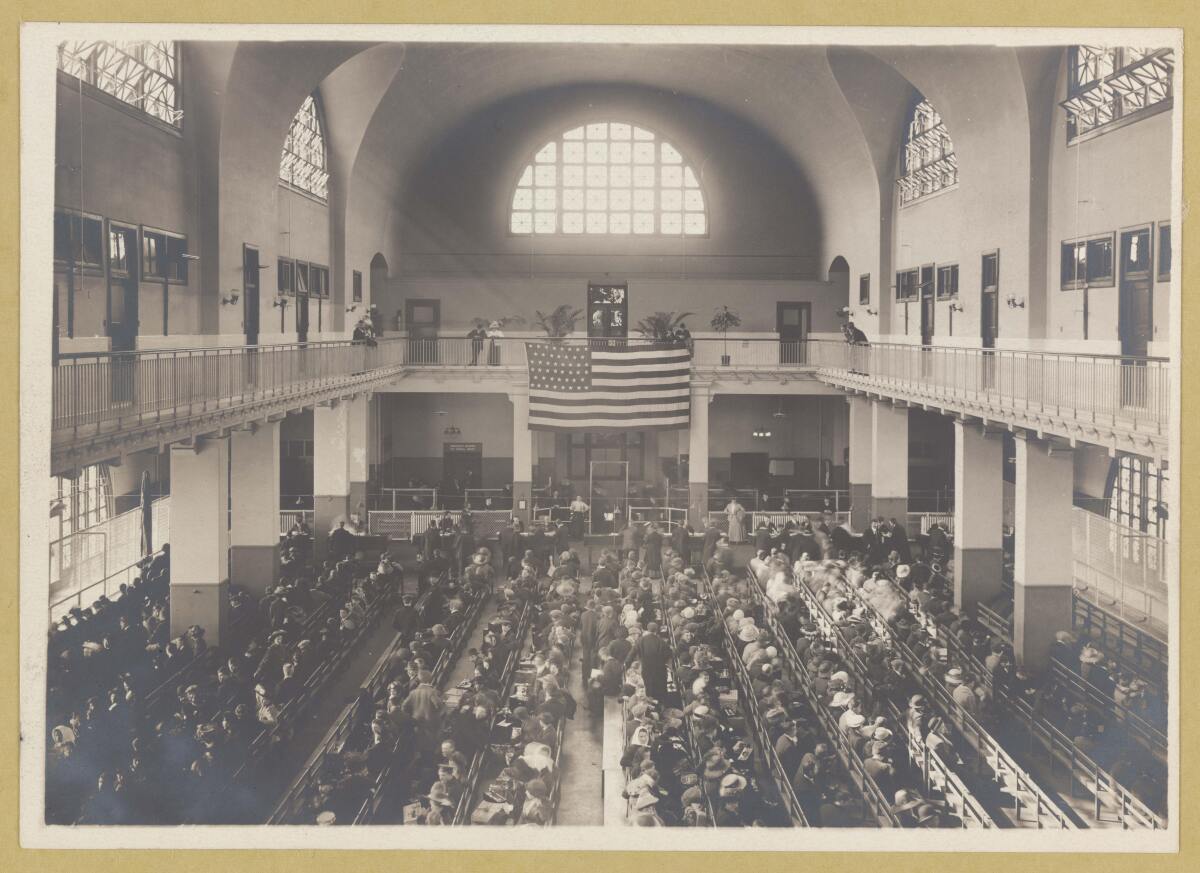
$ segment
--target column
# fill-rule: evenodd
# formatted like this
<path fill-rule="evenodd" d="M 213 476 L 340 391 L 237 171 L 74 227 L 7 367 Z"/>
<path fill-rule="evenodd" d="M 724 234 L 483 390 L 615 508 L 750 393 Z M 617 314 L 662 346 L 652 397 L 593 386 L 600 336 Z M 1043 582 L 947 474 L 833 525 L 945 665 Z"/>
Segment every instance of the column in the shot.
<path fill-rule="evenodd" d="M 358 396 L 346 401 L 349 426 L 348 444 L 349 482 L 349 494 L 348 507 L 350 514 L 358 514 L 363 524 L 367 522 L 367 497 L 370 474 L 370 452 L 369 445 L 372 435 L 370 428 L 370 411 L 372 394 Z"/>
<path fill-rule="evenodd" d="M 1003 516 L 1003 439 L 999 434 L 959 420 L 954 423 L 955 440 L 954 473 L 955 502 L 954 511 L 954 562 L 955 602 L 961 612 L 974 616 L 979 603 L 988 603 L 1002 592 L 1003 557 L 1002 548 Z"/>
<path fill-rule="evenodd" d="M 514 517 L 519 518 L 526 526 L 532 518 L 532 502 L 533 436 L 529 426 L 529 390 L 527 384 L 516 384 L 511 387 L 510 396 L 513 406 L 513 478 L 512 489 Z"/>
<path fill-rule="evenodd" d="M 275 421 L 232 432 L 230 449 L 231 481 L 230 578 L 233 583 L 243 587 L 257 598 L 278 581 L 280 485 L 280 423 Z"/>
<path fill-rule="evenodd" d="M 907 406 L 898 406 L 889 401 L 884 400 L 873 403 L 872 435 L 871 515 L 875 517 L 896 518 L 902 526 L 906 525 L 908 506 L 908 478 L 909 448 L 908 425 L 909 411 Z"/>
<path fill-rule="evenodd" d="M 1071 629 L 1073 576 L 1072 519 L 1074 463 L 1071 450 L 1019 435 L 1016 441 L 1014 611 L 1014 648 L 1017 661 L 1035 671 L 1044 669 L 1049 660 L 1056 632 Z"/>
<path fill-rule="evenodd" d="M 690 392 L 689 455 L 689 490 L 688 521 L 696 531 L 701 531 L 706 527 L 709 509 L 709 407 L 712 400 L 711 383 L 692 380 Z"/>
<path fill-rule="evenodd" d="M 868 528 L 871 508 L 872 456 L 872 401 L 864 397 L 852 396 L 848 398 L 849 408 L 849 425 L 848 440 L 849 446 L 848 477 L 851 508 L 851 528 L 860 532 Z"/>
<path fill-rule="evenodd" d="M 329 405 L 314 407 L 313 414 L 314 455 L 314 550 L 317 558 L 323 557 L 329 533 L 338 521 L 348 520 L 350 487 L 349 416 L 350 407 L 348 403 L 335 401 Z"/>
<path fill-rule="evenodd" d="M 170 624 L 172 638 L 194 625 L 204 628 L 209 646 L 219 646 L 227 634 L 229 623 L 229 518 L 228 514 L 229 440 L 225 438 L 199 440 L 191 446 L 173 445 L 170 452 L 171 476 L 171 543 Z"/>

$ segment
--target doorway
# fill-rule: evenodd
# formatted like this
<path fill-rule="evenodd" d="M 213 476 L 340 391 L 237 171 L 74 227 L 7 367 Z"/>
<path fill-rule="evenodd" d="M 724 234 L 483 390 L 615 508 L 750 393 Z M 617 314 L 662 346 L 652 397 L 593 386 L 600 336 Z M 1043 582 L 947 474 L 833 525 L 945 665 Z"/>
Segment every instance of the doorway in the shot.
<path fill-rule="evenodd" d="M 1121 232 L 1120 246 L 1119 335 L 1122 357 L 1122 406 L 1145 406 L 1147 400 L 1145 359 L 1148 354 L 1153 330 L 1153 302 L 1151 232 L 1149 226 Z"/>
<path fill-rule="evenodd" d="M 260 270 L 259 251 L 251 245 L 243 244 L 243 311 L 245 342 L 247 346 L 257 346 L 259 342 L 260 324 Z"/>
<path fill-rule="evenodd" d="M 935 270 L 934 265 L 930 264 L 920 267 L 919 299 L 920 303 L 920 322 L 921 344 L 927 347 L 932 345 L 934 334 L 935 308 L 935 287 L 934 282 Z"/>
<path fill-rule="evenodd" d="M 981 387 L 985 389 L 992 387 L 995 375 L 994 370 L 995 364 L 994 353 L 987 351 L 995 348 L 998 333 L 999 311 L 998 278 L 998 252 L 988 252 L 981 256 L 981 282 L 980 315 L 981 347 L 985 350 L 982 356 Z"/>
<path fill-rule="evenodd" d="M 443 479 L 442 487 L 443 493 L 454 498 L 456 502 L 467 490 L 482 487 L 482 443 L 471 443 L 449 442 L 443 445 Z"/>
<path fill-rule="evenodd" d="M 796 365 L 807 363 L 807 348 L 806 343 L 811 321 L 811 304 L 807 302 L 777 302 L 777 331 L 779 335 L 779 363 Z"/>
<path fill-rule="evenodd" d="M 108 240 L 108 297 L 107 330 L 110 342 L 110 348 L 113 353 L 136 351 L 139 328 L 139 300 L 137 228 L 110 222 Z M 135 367 L 132 355 L 115 355 L 112 359 L 112 401 L 121 403 L 133 401 Z"/>
<path fill-rule="evenodd" d="M 439 359 L 440 299 L 406 299 L 405 304 L 405 322 L 408 332 L 409 362 L 430 364 L 437 363 Z"/>
<path fill-rule="evenodd" d="M 308 340 L 309 320 L 309 297 L 307 293 L 297 293 L 295 298 L 296 314 L 296 321 L 297 341 L 301 344 L 306 344 Z"/>

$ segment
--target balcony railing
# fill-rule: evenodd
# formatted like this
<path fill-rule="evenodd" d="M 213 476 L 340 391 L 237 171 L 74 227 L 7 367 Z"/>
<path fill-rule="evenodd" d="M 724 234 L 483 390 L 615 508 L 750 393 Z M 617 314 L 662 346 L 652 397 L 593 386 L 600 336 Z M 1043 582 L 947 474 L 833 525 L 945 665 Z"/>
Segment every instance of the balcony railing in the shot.
<path fill-rule="evenodd" d="M 124 425 L 175 418 L 307 390 L 337 379 L 404 365 L 407 341 L 387 338 L 373 345 L 344 341 L 240 347 L 63 355 L 54 369 L 52 428 L 55 433 L 108 424 Z"/>
<path fill-rule="evenodd" d="M 1169 435 L 1172 382 L 1170 363 L 1166 359 L 959 348 L 884 343 L 857 345 L 827 341 L 809 341 L 809 358 L 822 375 L 828 375 L 840 383 L 888 390 L 897 394 L 1054 417 L 1078 423 L 1164 437 Z"/>
<path fill-rule="evenodd" d="M 523 371 L 526 365 L 525 341 L 546 341 L 545 336 L 517 335 L 496 339 L 386 337 L 374 343 L 343 341 L 265 346 L 63 355 L 54 368 L 52 427 L 56 446 L 98 431 L 148 425 L 359 382 L 403 370 Z M 1056 418 L 1163 438 L 1168 434 L 1172 383 L 1169 363 L 1163 359 L 1092 356 L 886 344 L 855 346 L 829 340 L 781 340 L 776 336 L 742 337 L 692 339 L 693 368 L 701 375 L 812 372 L 836 384 L 892 392 L 903 396 Z M 608 349 L 648 345 L 648 340 L 567 338 L 559 342 Z"/>

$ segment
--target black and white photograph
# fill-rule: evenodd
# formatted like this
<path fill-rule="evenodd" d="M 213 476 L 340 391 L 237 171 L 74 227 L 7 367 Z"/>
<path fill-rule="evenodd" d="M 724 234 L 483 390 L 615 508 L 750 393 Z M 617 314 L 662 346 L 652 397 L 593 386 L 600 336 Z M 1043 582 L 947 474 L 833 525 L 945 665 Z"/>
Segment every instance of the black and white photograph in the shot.
<path fill-rule="evenodd" d="M 1179 494 L 1182 30 L 1089 28 L 675 27 L 24 24 L 21 39 L 21 835 L 25 847 L 1174 852 L 1179 844 Z"/>

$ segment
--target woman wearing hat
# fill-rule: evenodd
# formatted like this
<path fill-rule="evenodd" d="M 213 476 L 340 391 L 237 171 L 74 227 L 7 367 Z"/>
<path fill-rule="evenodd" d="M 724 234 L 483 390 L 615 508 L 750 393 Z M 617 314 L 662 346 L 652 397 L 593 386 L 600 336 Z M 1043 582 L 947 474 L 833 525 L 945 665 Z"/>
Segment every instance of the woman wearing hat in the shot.
<path fill-rule="evenodd" d="M 740 774 L 730 772 L 721 779 L 718 790 L 719 805 L 715 812 L 715 826 L 720 827 L 745 827 L 746 823 L 741 807 L 743 796 L 748 783 L 746 778 Z"/>

